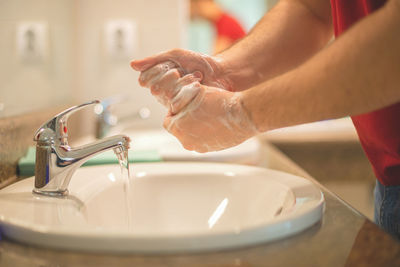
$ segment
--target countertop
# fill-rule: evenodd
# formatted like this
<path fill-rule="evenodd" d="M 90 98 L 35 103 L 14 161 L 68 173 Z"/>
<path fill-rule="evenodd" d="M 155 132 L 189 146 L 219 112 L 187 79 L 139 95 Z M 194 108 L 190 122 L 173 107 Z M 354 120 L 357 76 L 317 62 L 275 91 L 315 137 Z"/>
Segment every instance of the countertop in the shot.
<path fill-rule="evenodd" d="M 326 208 L 322 220 L 318 223 L 305 231 L 291 237 L 273 242 L 239 249 L 206 253 L 171 255 L 122 255 L 83 253 L 67 251 L 59 251 L 45 248 L 33 247 L 3 239 L 0 243 L 0 266 L 36 266 L 41 267 L 64 266 L 184 266 L 308 266 L 338 267 L 343 266 L 400 266 L 400 244 L 378 228 L 377 226 L 318 183 L 311 177 L 274 147 L 266 143 L 262 150 L 262 159 L 261 166 L 284 171 L 314 180 L 320 187 L 326 198 Z"/>
<path fill-rule="evenodd" d="M 315 122 L 273 130 L 262 134 L 262 138 L 275 144 L 284 143 L 293 143 L 316 142 L 358 142 L 358 137 L 353 124 L 350 118 L 346 116 L 346 118 L 335 119 Z"/>

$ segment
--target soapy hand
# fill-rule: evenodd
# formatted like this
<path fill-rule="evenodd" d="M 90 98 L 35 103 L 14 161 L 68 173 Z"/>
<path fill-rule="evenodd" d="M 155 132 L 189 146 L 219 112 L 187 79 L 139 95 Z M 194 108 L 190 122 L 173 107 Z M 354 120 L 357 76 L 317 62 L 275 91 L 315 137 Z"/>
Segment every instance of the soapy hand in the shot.
<path fill-rule="evenodd" d="M 237 145 L 257 134 L 257 130 L 243 106 L 241 100 L 241 93 L 236 91 L 231 82 L 225 76 L 220 59 L 185 50 L 177 49 L 140 60 L 131 61 L 132 68 L 141 72 L 139 79 L 140 85 L 151 89 L 151 93 L 163 104 L 169 109 L 168 113 L 164 121 L 164 127 L 171 133 L 177 137 L 186 149 L 201 152 L 216 151 Z"/>
<path fill-rule="evenodd" d="M 235 87 L 228 77 L 229 70 L 221 57 L 215 56 L 210 56 L 186 50 L 179 49 L 176 49 L 165 52 L 139 60 L 133 60 L 131 63 L 131 67 L 136 70 L 142 72 L 161 63 L 168 62 L 172 62 L 179 71 L 181 75 L 193 73 L 197 71 L 202 75 L 201 79 L 203 85 L 211 86 L 231 91 L 239 91 L 239 89 Z"/>
<path fill-rule="evenodd" d="M 201 152 L 215 151 L 238 145 L 258 132 L 247 113 L 242 106 L 240 98 L 241 93 L 237 92 L 232 92 L 219 88 L 206 86 L 200 83 L 203 76 L 199 71 L 184 75 L 180 67 L 171 61 L 166 61 L 148 68 L 142 72 L 139 78 L 139 82 L 142 86 L 150 88 L 153 95 L 169 109 L 168 113 L 164 121 L 164 127 L 171 133 L 177 137 L 186 149 Z"/>
<path fill-rule="evenodd" d="M 192 74 L 188 74 L 182 77 L 181 76 L 183 72 L 172 61 L 168 61 L 156 65 L 147 69 L 140 74 L 139 79 L 140 85 L 151 89 L 151 93 L 157 98 L 159 102 L 166 106 L 173 114 L 177 113 L 193 99 L 198 94 L 198 87 L 193 85 L 202 79 L 202 74 L 198 71 L 196 71 Z"/>
<path fill-rule="evenodd" d="M 216 151 L 231 147 L 239 144 L 258 133 L 257 129 L 241 103 L 240 92 L 231 92 L 221 89 L 202 85 L 198 82 L 194 82 L 192 86 L 197 89 L 197 94 L 187 105 L 176 114 L 169 112 L 164 121 L 164 128 L 177 137 L 184 147 L 188 150 L 193 150 L 199 152 L 205 152 Z"/>

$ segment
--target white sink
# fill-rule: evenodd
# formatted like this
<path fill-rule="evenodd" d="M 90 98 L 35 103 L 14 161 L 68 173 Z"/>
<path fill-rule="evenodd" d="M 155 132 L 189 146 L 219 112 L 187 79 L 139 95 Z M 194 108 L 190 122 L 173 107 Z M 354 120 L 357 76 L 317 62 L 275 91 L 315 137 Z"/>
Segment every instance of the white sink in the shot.
<path fill-rule="evenodd" d="M 61 249 L 106 252 L 131 253 L 162 253 L 204 251 L 226 249 L 256 244 L 286 237 L 302 231 L 320 220 L 323 212 L 324 202 L 323 194 L 314 184 L 305 179 L 284 173 L 261 168 L 229 164 L 207 163 L 146 163 L 133 165 L 134 176 L 131 180 L 129 195 L 124 193 L 127 184 L 121 174 L 120 166 L 108 165 L 79 168 L 72 178 L 69 188 L 71 194 L 65 199 L 40 196 L 31 193 L 33 186 L 33 177 L 26 179 L 0 190 L 0 221 L 2 233 L 11 239 L 30 244 Z"/>
<path fill-rule="evenodd" d="M 253 164 L 257 162 L 259 156 L 260 142 L 255 138 L 250 139 L 239 145 L 231 148 L 216 152 L 200 153 L 186 150 L 174 136 L 163 129 L 158 129 L 156 130 L 135 130 L 127 131 L 123 132 L 130 137 L 132 141 L 131 145 L 133 150 L 141 151 L 150 150 L 156 150 L 164 161 L 204 161 L 225 162 L 229 162 Z"/>

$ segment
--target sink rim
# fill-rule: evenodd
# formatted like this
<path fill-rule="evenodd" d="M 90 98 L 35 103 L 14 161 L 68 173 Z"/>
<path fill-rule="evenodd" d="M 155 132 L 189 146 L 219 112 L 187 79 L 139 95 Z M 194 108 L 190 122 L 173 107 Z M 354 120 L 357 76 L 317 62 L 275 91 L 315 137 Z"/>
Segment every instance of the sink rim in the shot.
<path fill-rule="evenodd" d="M 296 179 L 299 183 L 300 181 L 309 186 L 314 190 L 318 190 L 320 198 L 312 200 L 316 203 L 308 207 L 304 207 L 299 211 L 276 217 L 268 222 L 264 222 L 257 225 L 244 227 L 239 231 L 232 231 L 230 228 L 225 231 L 208 231 L 212 235 L 202 233 L 182 234 L 171 233 L 159 234 L 152 236 L 147 233 L 141 235 L 136 232 L 130 232 L 107 229 L 107 231 L 101 228 L 95 228 L 88 231 L 87 227 L 81 231 L 60 228 L 56 230 L 45 226 L 33 225 L 22 222 L 15 221 L 0 215 L 0 223 L 4 233 L 8 231 L 7 236 L 11 233 L 19 241 L 30 243 L 36 245 L 44 245 L 26 239 L 26 235 L 33 235 L 35 239 L 41 240 L 54 238 L 63 240 L 70 239 L 96 239 L 101 240 L 110 239 L 110 237 L 117 238 L 123 243 L 135 242 L 138 243 L 159 243 L 160 247 L 156 249 L 157 253 L 187 251 L 205 251 L 217 249 L 227 249 L 267 242 L 274 240 L 283 238 L 291 234 L 299 232 L 307 228 L 316 223 L 321 219 L 324 207 L 324 196 L 317 186 L 307 179 L 282 172 L 258 167 L 221 163 L 185 162 L 166 162 L 162 163 L 140 163 L 134 165 L 136 166 L 179 165 L 183 164 L 187 165 L 194 164 L 199 167 L 199 165 L 216 165 L 245 171 L 250 170 L 266 174 L 271 173 L 283 175 L 288 179 Z M 293 223 L 300 220 L 307 220 L 306 226 L 284 230 L 275 236 L 267 229 L 272 229 L 277 227 L 284 221 L 290 221 Z M 129 252 L 154 253 L 154 247 L 150 248 L 148 246 L 140 247 L 136 245 L 114 250 L 111 252 Z M 218 241 L 212 246 L 206 241 L 210 238 L 225 240 L 230 240 L 241 236 L 246 240 L 237 244 L 224 244 L 222 247 Z M 94 246 L 90 248 L 84 247 L 78 247 L 82 250 L 110 252 L 109 250 L 104 250 L 104 246 Z M 57 248 L 64 248 L 76 250 L 76 245 L 66 244 L 61 245 L 57 243 L 50 246 Z M 182 243 L 178 248 L 171 249 L 163 246 L 172 240 L 173 237 L 175 244 Z M 187 239 L 195 239 L 197 245 L 193 248 L 187 245 Z M 259 237 L 261 233 L 267 233 L 273 236 L 267 240 Z M 103 167 L 108 165 L 85 167 L 83 168 L 87 169 Z M 19 182 L 31 183 L 29 178 Z M 175 173 L 180 170 L 167 169 Z M 304 219 L 305 214 L 311 215 L 308 218 Z M 46 234 L 45 239 L 42 234 Z"/>

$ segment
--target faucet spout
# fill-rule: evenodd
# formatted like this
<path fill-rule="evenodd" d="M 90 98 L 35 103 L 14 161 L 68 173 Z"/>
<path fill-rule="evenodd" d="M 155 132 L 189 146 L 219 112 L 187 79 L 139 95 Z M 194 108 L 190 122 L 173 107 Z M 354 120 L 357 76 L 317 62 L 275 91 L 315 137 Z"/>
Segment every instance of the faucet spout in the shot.
<path fill-rule="evenodd" d="M 93 157 L 106 151 L 113 149 L 118 149 L 127 150 L 129 147 L 129 137 L 121 135 L 111 137 L 102 139 L 92 143 L 80 147 L 74 148 L 67 146 L 60 146 L 56 147 L 43 144 L 39 144 L 37 145 L 35 173 L 35 187 L 33 191 L 36 193 L 54 196 L 63 196 L 68 194 L 68 186 L 73 175 L 78 168 Z"/>
<path fill-rule="evenodd" d="M 60 158 L 65 159 L 64 164 L 73 165 L 78 165 L 80 166 L 93 157 L 106 151 L 113 149 L 120 148 L 125 149 L 129 149 L 129 141 L 130 141 L 129 137 L 122 135 L 118 135 L 109 137 L 98 140 L 90 144 L 87 144 L 79 147 L 73 148 L 62 146 L 57 149 L 58 154 Z"/>
<path fill-rule="evenodd" d="M 66 130 L 66 122 L 68 115 L 65 111 L 42 126 L 35 135 L 35 141 L 37 141 L 36 150 L 35 183 L 34 193 L 51 196 L 64 196 L 68 194 L 68 186 L 72 176 L 80 166 L 93 157 L 99 154 L 112 149 L 116 152 L 125 151 L 129 149 L 129 145 L 130 139 L 126 136 L 118 135 L 102 139 L 92 143 L 75 148 L 71 148 L 68 144 Z M 66 110 L 70 113 L 76 109 L 80 109 L 83 105 Z M 95 101 L 87 104 L 93 104 L 98 103 L 98 101 Z"/>

